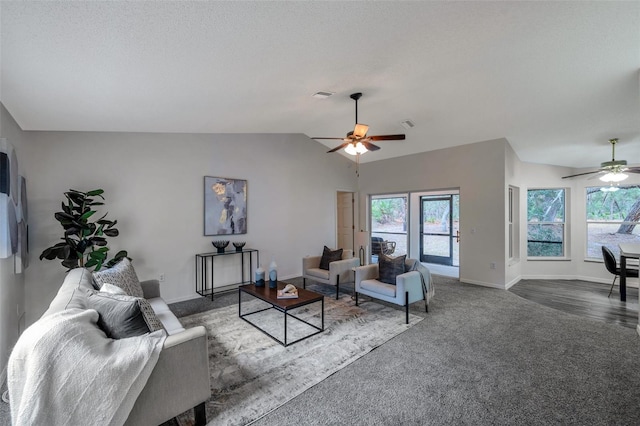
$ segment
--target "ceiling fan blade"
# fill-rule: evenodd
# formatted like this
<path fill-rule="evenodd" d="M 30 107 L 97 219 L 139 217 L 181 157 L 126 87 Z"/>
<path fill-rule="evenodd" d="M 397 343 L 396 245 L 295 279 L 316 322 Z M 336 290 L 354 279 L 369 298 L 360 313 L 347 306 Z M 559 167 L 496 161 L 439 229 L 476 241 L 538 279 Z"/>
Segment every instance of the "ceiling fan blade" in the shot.
<path fill-rule="evenodd" d="M 403 134 L 397 134 L 393 135 L 380 135 L 367 137 L 369 138 L 369 140 L 375 141 L 379 141 L 400 140 L 405 140 L 406 136 Z"/>
<path fill-rule="evenodd" d="M 597 173 L 601 173 L 602 171 L 600 170 L 596 170 L 598 171 L 594 171 L 577 174 L 566 176 L 562 177 L 562 179 L 570 178 L 580 176 Z"/>
<path fill-rule="evenodd" d="M 624 171 L 625 172 L 636 173 L 640 173 L 640 167 L 631 167 Z"/>
<path fill-rule="evenodd" d="M 345 140 L 345 138 L 343 137 L 313 137 L 310 139 L 315 139 L 332 140 Z"/>
<path fill-rule="evenodd" d="M 367 150 L 371 151 L 375 151 L 380 149 L 380 147 L 367 141 L 361 141 L 359 142 L 367 148 Z"/>
<path fill-rule="evenodd" d="M 345 147 L 351 143 L 352 142 L 346 142 L 326 152 L 328 153 L 332 153 L 337 151 Z"/>

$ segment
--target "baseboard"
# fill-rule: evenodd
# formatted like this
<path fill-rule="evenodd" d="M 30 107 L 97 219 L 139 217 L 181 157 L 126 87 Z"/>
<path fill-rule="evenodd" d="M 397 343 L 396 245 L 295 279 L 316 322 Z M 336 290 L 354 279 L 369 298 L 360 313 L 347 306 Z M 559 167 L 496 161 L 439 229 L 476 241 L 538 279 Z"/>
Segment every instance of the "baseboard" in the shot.
<path fill-rule="evenodd" d="M 506 283 L 505 288 L 507 290 L 516 284 L 522 279 L 521 276 L 519 276 L 510 281 L 511 282 Z"/>
<path fill-rule="evenodd" d="M 590 282 L 600 283 L 604 284 L 611 285 L 612 278 L 599 278 L 587 276 L 569 275 L 525 275 L 520 278 L 523 280 L 528 279 L 551 280 L 578 280 Z M 638 288 L 639 286 L 638 279 L 632 278 L 627 280 L 627 287 L 632 288 Z"/>
<path fill-rule="evenodd" d="M 473 280 L 465 279 L 460 279 L 460 282 L 477 285 L 504 290 L 505 286 L 499 284 Z"/>

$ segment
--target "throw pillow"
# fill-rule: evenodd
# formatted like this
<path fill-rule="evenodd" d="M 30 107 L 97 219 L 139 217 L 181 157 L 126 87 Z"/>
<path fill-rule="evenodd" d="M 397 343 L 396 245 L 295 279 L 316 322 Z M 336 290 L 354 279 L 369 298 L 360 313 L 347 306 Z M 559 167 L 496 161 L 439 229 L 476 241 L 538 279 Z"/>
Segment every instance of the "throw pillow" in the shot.
<path fill-rule="evenodd" d="M 101 292 L 111 294 L 127 295 L 127 293 L 122 288 L 112 284 L 108 283 L 104 283 L 99 290 Z"/>
<path fill-rule="evenodd" d="M 333 250 L 333 251 L 327 247 L 325 245 L 324 248 L 319 267 L 320 269 L 329 270 L 329 263 L 342 259 L 343 249 Z"/>
<path fill-rule="evenodd" d="M 385 283 L 395 285 L 397 275 L 403 274 L 405 271 L 405 263 L 406 255 L 398 256 L 394 258 L 381 254 L 379 257 L 379 276 L 378 280 Z"/>
<path fill-rule="evenodd" d="M 143 291 L 136 273 L 129 259 L 125 257 L 119 262 L 111 268 L 95 272 L 93 274 L 95 280 L 101 287 L 105 283 L 109 283 L 123 289 L 128 295 L 141 298 L 144 297 Z"/>
<path fill-rule="evenodd" d="M 105 293 L 91 290 L 87 292 L 87 308 L 96 310 L 99 314 L 98 325 L 105 333 L 109 338 L 118 339 L 142 335 L 163 328 L 149 304 L 145 299 L 137 298 L 131 296 Z M 151 314 L 153 318 L 148 318 Z"/>

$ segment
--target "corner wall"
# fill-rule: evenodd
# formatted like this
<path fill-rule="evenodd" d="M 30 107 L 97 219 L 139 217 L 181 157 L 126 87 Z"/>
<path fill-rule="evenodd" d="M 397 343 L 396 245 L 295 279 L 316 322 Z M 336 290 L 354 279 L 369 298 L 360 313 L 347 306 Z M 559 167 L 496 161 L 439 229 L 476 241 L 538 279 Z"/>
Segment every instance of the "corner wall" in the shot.
<path fill-rule="evenodd" d="M 493 140 L 396 158 L 361 164 L 359 184 L 361 206 L 366 206 L 368 202 L 368 195 L 414 191 L 428 191 L 455 188 L 460 189 L 460 216 L 461 220 L 460 261 L 460 281 L 505 289 L 505 178 L 505 147 L 509 143 L 504 139 Z M 359 223 L 367 223 L 365 213 L 367 209 L 362 209 Z M 417 258 L 419 253 L 410 252 L 409 257 Z M 496 269 L 490 269 L 490 263 L 496 263 Z"/>

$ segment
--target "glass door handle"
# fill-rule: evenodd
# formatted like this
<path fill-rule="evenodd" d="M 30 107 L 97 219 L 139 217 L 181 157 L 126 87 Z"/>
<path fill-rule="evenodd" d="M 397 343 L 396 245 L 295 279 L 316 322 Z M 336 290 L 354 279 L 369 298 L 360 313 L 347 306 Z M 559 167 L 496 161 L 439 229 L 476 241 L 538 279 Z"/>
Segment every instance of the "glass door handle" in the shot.
<path fill-rule="evenodd" d="M 458 230 L 457 229 L 456 234 L 455 239 L 456 237 L 456 243 L 459 243 L 460 241 L 460 231 Z"/>

